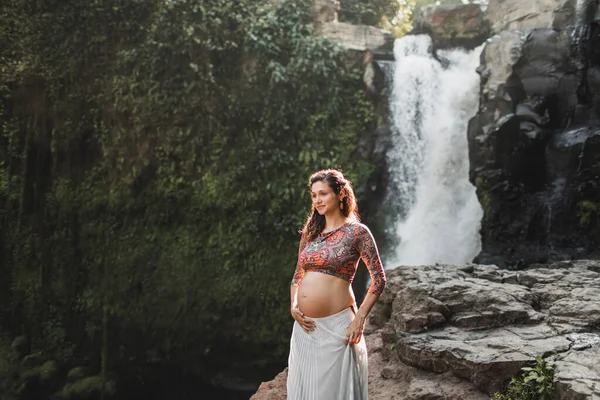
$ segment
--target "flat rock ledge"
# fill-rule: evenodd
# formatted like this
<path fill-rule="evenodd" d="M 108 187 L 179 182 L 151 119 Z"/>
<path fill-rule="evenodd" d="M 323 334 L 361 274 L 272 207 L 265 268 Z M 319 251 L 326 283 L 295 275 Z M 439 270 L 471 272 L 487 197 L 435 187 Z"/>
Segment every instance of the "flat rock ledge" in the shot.
<path fill-rule="evenodd" d="M 516 374 L 539 355 L 556 362 L 557 373 L 555 377 L 556 399 L 575 400 L 600 399 L 600 261 L 581 260 L 544 265 L 536 264 L 523 271 L 511 271 L 484 265 L 453 266 L 449 265 L 402 267 L 387 271 L 388 285 L 370 315 L 366 335 L 369 352 L 369 398 L 373 400 L 408 399 L 464 400 L 489 399 L 489 394 L 501 389 Z M 287 371 L 283 371 L 272 381 L 262 384 L 252 400 L 277 400 L 286 398 L 285 383 Z"/>

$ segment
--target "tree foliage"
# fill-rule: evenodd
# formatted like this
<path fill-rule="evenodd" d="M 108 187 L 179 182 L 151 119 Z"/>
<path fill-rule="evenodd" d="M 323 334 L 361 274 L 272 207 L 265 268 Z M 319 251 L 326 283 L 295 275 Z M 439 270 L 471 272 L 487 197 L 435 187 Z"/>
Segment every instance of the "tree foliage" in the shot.
<path fill-rule="evenodd" d="M 384 19 L 392 20 L 398 13 L 413 5 L 414 2 L 407 0 L 374 0 L 370 1 L 354 0 L 346 0 L 341 2 L 339 14 L 339 19 L 346 22 L 376 26 L 380 26 Z"/>
<path fill-rule="evenodd" d="M 34 348 L 42 348 L 65 360 L 80 357 L 104 337 L 110 366 L 144 360 L 150 350 L 158 359 L 201 369 L 209 363 L 222 362 L 233 368 L 284 361 L 291 322 L 288 309 L 288 286 L 295 264 L 299 228 L 308 211 L 305 180 L 314 169 L 341 166 L 358 187 L 365 182 L 371 168 L 356 147 L 360 137 L 373 128 L 372 105 L 364 98 L 360 71 L 347 70 L 342 49 L 311 32 L 308 0 L 290 0 L 276 4 L 267 0 L 107 0 L 103 1 L 59 0 L 6 0 L 0 8 L 0 246 L 2 285 L 11 290 L 0 297 L 0 308 L 9 310 L 13 328 L 29 334 Z"/>

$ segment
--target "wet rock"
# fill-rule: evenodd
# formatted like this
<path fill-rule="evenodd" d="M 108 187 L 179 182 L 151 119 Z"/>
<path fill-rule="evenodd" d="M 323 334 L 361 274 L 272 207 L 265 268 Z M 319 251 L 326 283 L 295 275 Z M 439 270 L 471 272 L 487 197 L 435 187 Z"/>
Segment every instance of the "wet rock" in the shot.
<path fill-rule="evenodd" d="M 598 214 L 600 207 L 600 155 L 600 79 L 596 77 L 600 59 L 593 49 L 600 48 L 600 28 L 590 22 L 588 35 L 575 44 L 576 30 L 566 25 L 556 29 L 537 24 L 530 30 L 523 26 L 502 32 L 490 39 L 482 55 L 482 64 L 479 69 L 482 77 L 481 110 L 470 122 L 468 132 L 471 182 L 477 187 L 478 197 L 484 211 L 482 226 L 482 251 L 474 262 L 493 262 L 500 266 L 515 269 L 523 268 L 530 264 L 600 256 L 600 224 Z M 508 19 L 512 15 L 508 11 L 517 2 L 490 2 L 489 15 L 502 3 Z M 580 67 L 575 68 L 571 60 L 576 49 L 582 54 Z M 552 6 L 556 10 L 574 7 L 568 2 L 558 2 Z M 548 7 L 551 1 L 539 3 L 541 8 Z M 570 24 L 576 23 L 574 13 Z"/>
<path fill-rule="evenodd" d="M 536 29 L 529 32 L 524 39 L 521 52 L 522 56 L 514 66 L 514 72 L 518 77 L 528 98 L 535 96 L 545 96 L 554 94 L 558 91 L 559 77 L 567 71 L 568 44 L 558 32 L 552 29 Z"/>

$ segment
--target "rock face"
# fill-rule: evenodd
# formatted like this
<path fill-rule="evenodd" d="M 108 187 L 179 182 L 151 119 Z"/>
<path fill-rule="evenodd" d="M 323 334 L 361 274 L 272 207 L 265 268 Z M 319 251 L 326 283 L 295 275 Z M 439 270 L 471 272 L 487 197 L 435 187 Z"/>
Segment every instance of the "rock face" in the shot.
<path fill-rule="evenodd" d="M 430 35 L 436 47 L 441 48 L 462 47 L 471 49 L 476 47 L 485 41 L 489 36 L 490 31 L 488 22 L 484 17 L 484 13 L 482 7 L 476 4 L 442 5 L 431 4 L 421 8 L 420 13 L 415 20 L 413 34 L 420 34 L 425 33 Z"/>
<path fill-rule="evenodd" d="M 555 378 L 556 399 L 585 399 L 600 395 L 600 363 L 600 301 L 600 261 L 578 261 L 536 266 L 519 272 L 500 269 L 495 266 L 474 265 L 462 267 L 449 266 L 403 267 L 388 271 L 388 285 L 370 315 L 367 342 L 369 350 L 369 399 L 489 399 L 488 393 L 501 390 L 508 380 L 539 355 L 554 360 L 558 371 Z M 252 400 L 285 399 L 285 371 L 273 381 L 262 385 Z"/>
<path fill-rule="evenodd" d="M 594 1 L 584 1 L 564 0 L 531 1 L 491 0 L 485 17 L 498 34 L 489 39 L 483 54 L 480 70 L 482 77 L 480 112 L 471 122 L 469 129 L 470 177 L 475 186 L 485 214 L 482 223 L 482 237 L 483 251 L 475 261 L 517 268 L 531 263 L 600 256 L 600 228 L 600 26 L 597 21 L 598 7 Z"/>
<path fill-rule="evenodd" d="M 562 29 L 572 23 L 575 13 L 575 0 L 540 0 L 534 1 L 512 0 L 490 0 L 487 12 L 487 18 L 490 22 L 494 32 L 500 32 L 506 30 L 520 30 L 538 28 L 551 28 Z"/>
<path fill-rule="evenodd" d="M 360 52 L 369 51 L 373 53 L 377 58 L 384 59 L 389 59 L 392 55 L 394 38 L 392 34 L 386 31 L 371 26 L 361 25 L 354 25 L 346 23 L 334 22 L 322 24 L 317 30 L 318 34 L 329 38 L 340 45 L 347 50 L 360 51 Z"/>
<path fill-rule="evenodd" d="M 556 357 L 560 369 L 558 370 L 556 388 L 558 398 L 579 399 L 586 399 L 591 397 L 584 395 L 588 393 L 598 393 L 598 376 L 600 376 L 600 349 L 596 336 L 593 341 L 594 347 L 582 354 L 582 351 L 573 350 Z"/>

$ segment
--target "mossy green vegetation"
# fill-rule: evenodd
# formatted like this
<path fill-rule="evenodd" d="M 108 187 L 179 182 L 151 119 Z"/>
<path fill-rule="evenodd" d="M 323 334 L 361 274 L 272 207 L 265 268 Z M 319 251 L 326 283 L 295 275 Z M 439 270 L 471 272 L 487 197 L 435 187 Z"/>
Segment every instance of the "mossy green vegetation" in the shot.
<path fill-rule="evenodd" d="M 356 186 L 364 185 L 372 168 L 356 144 L 375 127 L 373 107 L 363 94 L 362 71 L 346 69 L 344 51 L 329 41 L 314 35 L 310 27 L 310 1 L 202 0 L 109 0 L 101 2 L 5 0 L 0 9 L 0 233 L 0 309 L 15 332 L 28 335 L 33 350 L 42 349 L 60 362 L 88 356 L 105 370 L 126 363 L 146 363 L 149 358 L 209 374 L 224 366 L 233 370 L 284 362 L 290 329 L 288 286 L 295 264 L 298 234 L 310 202 L 305 185 L 309 173 L 324 167 L 341 167 Z"/>
<path fill-rule="evenodd" d="M 486 180 L 486 179 L 480 176 L 477 176 L 474 182 L 482 209 L 484 214 L 483 217 L 483 221 L 489 220 L 491 216 L 492 210 L 493 197 L 491 191 L 492 189 Z"/>
<path fill-rule="evenodd" d="M 577 205 L 577 215 L 579 219 L 579 226 L 583 229 L 590 229 L 593 225 L 597 225 L 597 221 L 600 208 L 595 202 L 588 200 L 581 200 Z"/>

